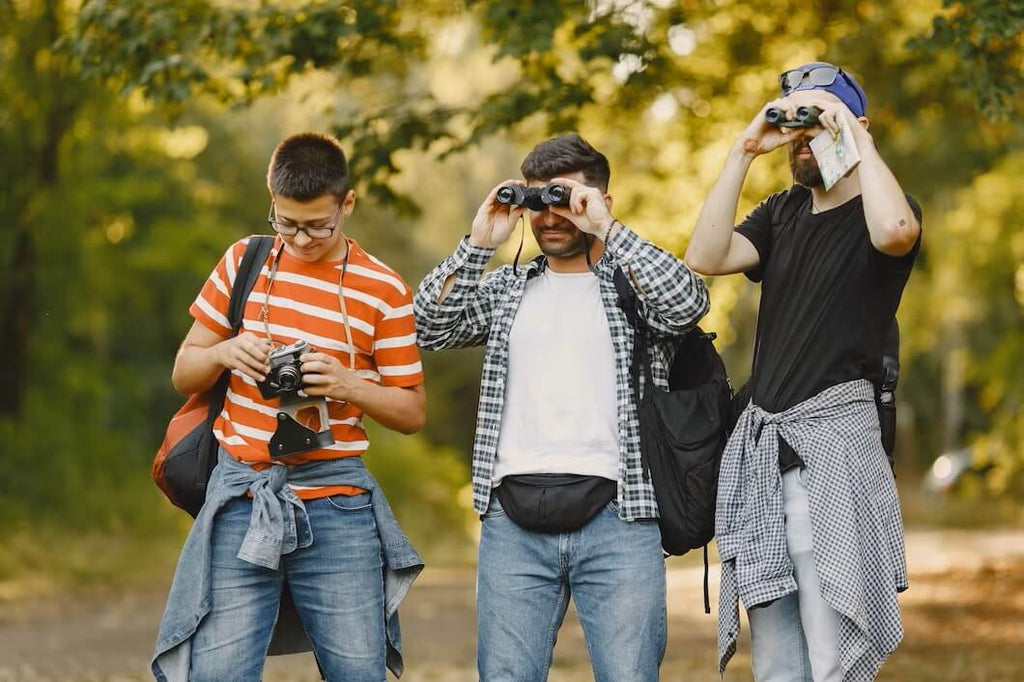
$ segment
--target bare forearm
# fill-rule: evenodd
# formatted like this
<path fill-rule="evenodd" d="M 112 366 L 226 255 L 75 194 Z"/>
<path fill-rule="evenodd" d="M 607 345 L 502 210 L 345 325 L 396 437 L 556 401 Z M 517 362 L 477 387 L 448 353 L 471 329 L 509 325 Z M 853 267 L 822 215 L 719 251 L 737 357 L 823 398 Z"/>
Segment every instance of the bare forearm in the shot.
<path fill-rule="evenodd" d="M 731 149 L 722 172 L 709 194 L 700 212 L 694 233 L 689 243 L 685 256 L 686 263 L 697 272 L 704 274 L 719 274 L 728 258 L 734 231 L 737 204 L 744 181 L 754 156 L 737 144 Z"/>
<path fill-rule="evenodd" d="M 870 136 L 865 133 L 857 139 L 862 158 L 858 172 L 861 188 L 864 211 L 871 242 L 876 249 L 891 256 L 902 256 L 912 249 L 920 231 L 920 226 L 897 180 L 878 153 Z"/>
<path fill-rule="evenodd" d="M 425 403 L 424 394 L 421 387 L 413 389 L 391 386 L 383 386 L 367 381 L 362 381 L 355 385 L 348 396 L 348 401 L 362 409 L 365 414 L 384 427 L 405 434 L 411 434 L 421 430 L 425 421 Z"/>
<path fill-rule="evenodd" d="M 176 390 L 186 395 L 203 392 L 212 387 L 217 379 L 226 368 L 222 362 L 216 345 L 211 347 L 202 347 L 190 345 L 183 345 L 177 354 L 172 374 L 172 383 Z"/>

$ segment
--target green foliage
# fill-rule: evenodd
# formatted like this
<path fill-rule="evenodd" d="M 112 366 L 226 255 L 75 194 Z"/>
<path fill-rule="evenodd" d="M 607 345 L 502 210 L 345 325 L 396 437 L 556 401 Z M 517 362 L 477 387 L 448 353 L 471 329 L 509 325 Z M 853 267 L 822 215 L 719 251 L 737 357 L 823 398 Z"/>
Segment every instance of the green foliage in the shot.
<path fill-rule="evenodd" d="M 1024 3 L 1020 0 L 943 0 L 946 12 L 935 17 L 931 35 L 915 39 L 911 44 L 913 48 L 937 57 L 945 52 L 955 54 L 959 63 L 957 71 L 959 87 L 974 92 L 981 110 L 993 118 L 1010 116 L 1019 106 L 1019 100 L 1024 87 Z"/>
<path fill-rule="evenodd" d="M 191 0 L 161 0 L 147 3 L 91 0 L 84 3 L 78 15 L 75 34 L 64 44 L 80 62 L 82 76 L 114 83 L 124 93 L 137 89 L 152 100 L 181 105 L 197 92 L 209 93 L 228 103 L 249 101 L 280 88 L 291 76 L 313 69 L 335 67 L 355 76 L 365 75 L 384 65 L 399 69 L 421 52 L 424 39 L 404 22 L 397 1 L 357 1 L 342 5 L 317 1 L 285 4 L 262 2 L 252 5 L 234 5 Z"/>
<path fill-rule="evenodd" d="M 213 264 L 234 239 L 264 229 L 266 158 L 279 137 L 299 129 L 332 129 L 345 139 L 360 195 L 352 235 L 415 284 L 465 233 L 479 200 L 497 180 L 515 176 L 524 150 L 552 132 L 576 127 L 611 159 L 616 216 L 679 253 L 732 140 L 776 89 L 778 71 L 819 57 L 842 63 L 866 84 L 873 136 L 902 185 L 925 205 L 925 251 L 900 308 L 904 331 L 901 456 L 913 473 L 942 449 L 966 443 L 998 467 L 992 491 L 1019 491 L 1024 468 L 1022 234 L 1017 187 L 1024 181 L 1021 81 L 1021 1 L 865 3 L 747 2 L 440 2 L 234 2 L 99 0 L 0 3 L 0 221 L 0 444 L 0 519 L 7 533 L 22 533 L 28 518 L 58 528 L 179 538 L 178 516 L 160 501 L 148 480 L 149 459 L 169 416 L 181 401 L 167 380 L 175 349 L 190 323 L 186 309 Z M 417 539 L 456 555 L 465 533 L 465 487 L 479 379 L 479 350 L 427 356 L 428 425 L 422 437 L 407 439 L 376 430 L 370 460 Z M 717 331 L 736 383 L 748 372 L 757 292 L 738 277 L 711 282 L 714 305 L 706 326 Z M 740 211 L 789 182 L 786 160 L 778 153 L 751 169 Z"/>

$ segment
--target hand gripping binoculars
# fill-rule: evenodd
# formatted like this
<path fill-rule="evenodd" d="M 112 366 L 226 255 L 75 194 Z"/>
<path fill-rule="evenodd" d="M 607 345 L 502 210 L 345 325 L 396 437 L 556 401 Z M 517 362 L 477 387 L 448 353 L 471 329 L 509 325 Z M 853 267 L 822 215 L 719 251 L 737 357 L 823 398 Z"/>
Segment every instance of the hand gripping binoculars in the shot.
<path fill-rule="evenodd" d="M 787 120 L 786 110 L 776 107 L 771 107 L 765 113 L 765 119 L 769 124 L 784 128 L 809 128 L 818 124 L 818 118 L 821 113 L 821 109 L 814 106 L 802 106 L 797 108 L 795 115 L 795 120 Z"/>
<path fill-rule="evenodd" d="M 568 206 L 571 192 L 569 187 L 557 184 L 549 184 L 542 187 L 534 187 L 515 184 L 499 187 L 496 196 L 497 203 L 515 206 L 521 206 L 533 211 L 543 211 L 549 206 Z"/>

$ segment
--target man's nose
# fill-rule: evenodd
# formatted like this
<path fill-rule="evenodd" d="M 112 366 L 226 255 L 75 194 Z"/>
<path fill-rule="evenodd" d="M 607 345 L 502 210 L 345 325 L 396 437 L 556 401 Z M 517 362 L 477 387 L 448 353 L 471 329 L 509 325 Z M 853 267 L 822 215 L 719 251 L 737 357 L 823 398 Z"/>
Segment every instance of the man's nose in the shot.
<path fill-rule="evenodd" d="M 303 247 L 307 246 L 312 242 L 312 238 L 309 236 L 305 230 L 300 230 L 295 234 L 294 240 L 298 246 Z"/>
<path fill-rule="evenodd" d="M 550 209 L 545 209 L 539 213 L 538 219 L 541 224 L 545 226 L 553 226 L 557 225 L 561 218 L 553 213 Z"/>

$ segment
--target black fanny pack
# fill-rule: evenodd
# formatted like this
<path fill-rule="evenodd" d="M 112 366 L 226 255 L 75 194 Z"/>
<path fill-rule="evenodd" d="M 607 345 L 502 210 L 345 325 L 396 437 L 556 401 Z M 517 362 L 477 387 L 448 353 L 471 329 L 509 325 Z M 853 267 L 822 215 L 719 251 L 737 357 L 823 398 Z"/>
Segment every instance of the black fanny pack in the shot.
<path fill-rule="evenodd" d="M 553 534 L 575 531 L 584 526 L 611 501 L 617 497 L 617 482 L 602 477 L 567 474 L 530 474 L 504 477 L 495 492 L 502 507 L 509 518 L 522 528 L 535 532 Z"/>

